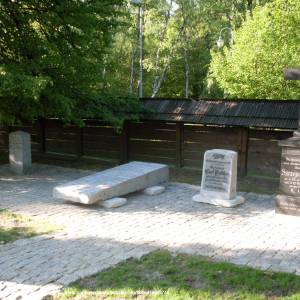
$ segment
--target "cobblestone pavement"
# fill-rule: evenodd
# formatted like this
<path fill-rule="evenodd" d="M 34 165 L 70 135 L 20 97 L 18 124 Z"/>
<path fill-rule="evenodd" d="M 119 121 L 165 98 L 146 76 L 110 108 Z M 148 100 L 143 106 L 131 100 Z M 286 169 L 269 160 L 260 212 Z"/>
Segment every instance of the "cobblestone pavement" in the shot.
<path fill-rule="evenodd" d="M 181 184 L 170 183 L 163 194 L 153 197 L 137 193 L 128 196 L 128 205 L 115 209 L 104 209 L 96 205 L 89 207 L 64 202 L 50 197 L 53 186 L 91 173 L 92 172 L 42 165 L 34 165 L 34 170 L 31 175 L 23 176 L 11 175 L 7 166 L 0 166 L 0 207 L 31 216 L 43 218 L 50 222 L 63 225 L 64 229 L 58 233 L 20 240 L 0 246 L 0 299 L 40 299 L 47 294 L 56 292 L 62 287 L 82 277 L 93 274 L 114 265 L 131 257 L 139 257 L 156 249 L 163 248 L 171 251 L 203 255 L 215 259 L 258 268 L 295 273 L 300 275 L 300 234 L 298 218 L 274 214 L 274 197 L 249 193 L 244 195 L 247 200 L 245 204 L 237 208 L 228 209 L 192 202 L 191 198 L 198 191 L 197 187 Z"/>

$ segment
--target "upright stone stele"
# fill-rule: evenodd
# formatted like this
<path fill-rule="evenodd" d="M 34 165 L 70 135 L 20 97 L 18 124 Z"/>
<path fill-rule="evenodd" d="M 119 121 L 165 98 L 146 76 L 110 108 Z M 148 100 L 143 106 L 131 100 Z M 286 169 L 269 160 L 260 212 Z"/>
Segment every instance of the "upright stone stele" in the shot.
<path fill-rule="evenodd" d="M 30 169 L 32 161 L 31 158 L 31 143 L 30 134 L 22 131 L 16 131 L 9 134 L 9 158 L 11 170 L 17 174 L 24 174 Z"/>
<path fill-rule="evenodd" d="M 203 167 L 201 189 L 200 193 L 194 196 L 193 200 L 197 202 L 209 203 L 210 204 L 227 207 L 234 207 L 244 202 L 244 198 L 236 195 L 237 173 L 237 159 L 238 155 L 236 151 L 217 149 L 205 151 Z"/>
<path fill-rule="evenodd" d="M 276 213 L 280 213 L 289 215 L 300 216 L 300 102 L 298 102 L 298 130 L 294 132 L 293 137 L 289 138 L 278 143 L 280 147 L 282 147 L 281 165 L 279 194 L 276 197 Z M 289 68 L 285 70 L 284 75 L 285 80 L 300 80 L 300 68 Z"/>
<path fill-rule="evenodd" d="M 280 184 L 279 193 L 276 197 L 276 212 L 279 213 L 290 215 L 300 216 L 300 132 L 295 131 L 293 137 L 279 142 L 279 146 L 282 147 L 281 167 L 280 180 Z"/>

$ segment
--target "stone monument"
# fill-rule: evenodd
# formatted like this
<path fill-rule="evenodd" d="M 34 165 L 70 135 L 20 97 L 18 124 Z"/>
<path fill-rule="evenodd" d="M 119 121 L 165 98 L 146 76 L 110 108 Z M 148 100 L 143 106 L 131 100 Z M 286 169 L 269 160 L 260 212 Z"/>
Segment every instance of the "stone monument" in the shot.
<path fill-rule="evenodd" d="M 227 207 L 234 207 L 244 202 L 244 198 L 236 195 L 237 171 L 237 159 L 238 155 L 236 151 L 217 149 L 205 151 L 204 159 L 202 177 L 201 192 L 193 197 L 193 201 L 207 203 Z"/>
<path fill-rule="evenodd" d="M 29 170 L 31 166 L 31 143 L 30 134 L 22 131 L 16 131 L 9 134 L 9 158 L 11 170 L 17 174 L 23 174 Z"/>
<path fill-rule="evenodd" d="M 98 202 L 121 196 L 144 189 L 151 186 L 165 182 L 169 180 L 169 166 L 162 164 L 135 161 L 125 164 L 99 172 L 86 176 L 53 188 L 53 197 L 65 200 L 89 205 Z M 124 201 L 119 198 L 107 203 L 115 202 Z"/>
<path fill-rule="evenodd" d="M 293 137 L 289 138 L 285 140 L 279 141 L 279 146 L 282 147 L 281 170 L 280 175 L 280 184 L 279 193 L 276 197 L 276 212 L 291 215 L 300 216 L 300 119 L 298 122 L 298 130 L 294 132 Z M 285 80 L 300 80 L 300 69 L 293 68 L 285 70 Z M 300 116 L 300 109 L 299 114 Z"/>

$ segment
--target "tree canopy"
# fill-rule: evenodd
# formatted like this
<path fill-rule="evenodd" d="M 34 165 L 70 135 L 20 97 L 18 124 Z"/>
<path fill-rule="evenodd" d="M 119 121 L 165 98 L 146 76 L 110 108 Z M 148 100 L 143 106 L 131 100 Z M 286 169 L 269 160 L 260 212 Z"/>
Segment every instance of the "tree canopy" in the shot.
<path fill-rule="evenodd" d="M 124 3 L 119 0 L 88 0 L 84 1 L 74 0 L 61 0 L 57 1 L 41 0 L 3 0 L 0 4 L 0 123 L 13 123 L 17 121 L 30 120 L 39 116 L 59 117 L 69 121 L 78 120 L 83 117 L 96 117 L 113 122 L 122 119 L 125 115 L 122 111 L 138 109 L 137 100 L 132 98 L 111 96 L 107 98 L 102 91 L 102 75 L 105 57 L 109 50 L 115 32 L 118 26 Z"/>
<path fill-rule="evenodd" d="M 192 98 L 223 96 L 222 89 L 207 88 L 209 70 L 211 59 L 211 50 L 215 48 L 220 30 L 225 27 L 239 28 L 248 14 L 251 14 L 254 8 L 265 3 L 270 0 L 148 0 L 144 0 L 144 79 L 143 84 L 145 97 L 194 97 Z M 137 94 L 138 80 L 137 71 L 139 62 L 137 58 L 139 51 L 137 40 L 137 8 L 129 4 L 126 9 L 128 13 L 124 19 L 127 25 L 116 33 L 111 51 L 107 57 L 105 78 L 107 91 L 111 88 L 122 91 L 129 91 L 131 81 L 133 81 L 133 90 L 135 95 Z M 135 72 L 132 80 L 131 75 L 132 61 Z M 228 33 L 224 32 L 224 38 L 228 39 Z"/>
<path fill-rule="evenodd" d="M 262 7 L 257 7 L 253 12 L 253 16 L 249 15 L 241 27 L 235 33 L 235 44 L 231 47 L 226 47 L 222 52 L 214 52 L 211 67 L 212 74 L 221 88 L 223 89 L 228 96 L 241 98 L 280 99 L 299 99 L 300 91 L 300 83 L 295 81 L 293 82 L 288 82 L 284 80 L 283 72 L 285 68 L 299 66 L 300 64 L 300 32 L 298 29 L 300 26 L 300 4 L 299 0 L 273 0 L 275 1 Z"/>
<path fill-rule="evenodd" d="M 29 120 L 39 117 L 58 117 L 68 122 L 79 121 L 83 118 L 99 118 L 119 126 L 125 118 L 136 118 L 141 110 L 138 98 L 139 37 L 138 30 L 138 9 L 128 0 L 2 0 L 0 4 L 0 124 Z M 143 57 L 144 75 L 143 88 L 145 97 L 228 97 L 277 99 L 299 99 L 299 82 L 286 82 L 283 78 L 283 68 L 299 65 L 299 56 L 300 34 L 298 30 L 300 21 L 300 1 L 294 0 L 143 0 L 144 14 Z M 230 44 L 230 31 L 222 31 L 225 42 L 225 48 L 221 50 L 217 49 L 216 42 L 223 27 L 230 27 L 234 35 L 234 45 Z"/>

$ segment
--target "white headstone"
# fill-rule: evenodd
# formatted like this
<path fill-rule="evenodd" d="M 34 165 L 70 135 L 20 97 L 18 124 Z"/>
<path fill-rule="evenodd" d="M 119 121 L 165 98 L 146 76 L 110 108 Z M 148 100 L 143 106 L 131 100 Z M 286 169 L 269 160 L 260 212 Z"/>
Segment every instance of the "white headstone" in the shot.
<path fill-rule="evenodd" d="M 193 197 L 193 201 L 206 203 L 228 207 L 232 207 L 240 204 L 244 202 L 244 198 L 236 195 L 237 173 L 237 159 L 238 155 L 236 151 L 217 149 L 205 151 L 204 159 L 202 177 L 201 192 Z"/>
<path fill-rule="evenodd" d="M 31 158 L 31 143 L 30 134 L 22 131 L 16 131 L 9 134 L 9 156 L 10 166 L 12 171 L 18 174 L 23 174 L 29 170 L 31 166 L 32 161 Z"/>

